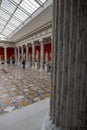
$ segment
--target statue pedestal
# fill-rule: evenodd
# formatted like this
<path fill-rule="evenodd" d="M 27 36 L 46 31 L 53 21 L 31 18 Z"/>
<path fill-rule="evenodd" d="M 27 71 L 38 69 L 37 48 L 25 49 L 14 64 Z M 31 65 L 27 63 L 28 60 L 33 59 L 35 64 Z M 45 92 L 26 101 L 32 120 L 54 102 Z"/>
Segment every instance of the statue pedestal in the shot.
<path fill-rule="evenodd" d="M 35 70 L 38 70 L 39 68 L 39 62 L 35 62 Z"/>
<path fill-rule="evenodd" d="M 48 72 L 49 71 L 49 67 L 47 63 L 45 65 L 45 72 Z"/>
<path fill-rule="evenodd" d="M 12 60 L 10 60 L 10 64 L 12 64 Z"/>
<path fill-rule="evenodd" d="M 28 61 L 28 68 L 31 68 L 31 63 L 32 62 Z"/>
<path fill-rule="evenodd" d="M 0 59 L 0 63 L 1 65 L 1 61 Z"/>

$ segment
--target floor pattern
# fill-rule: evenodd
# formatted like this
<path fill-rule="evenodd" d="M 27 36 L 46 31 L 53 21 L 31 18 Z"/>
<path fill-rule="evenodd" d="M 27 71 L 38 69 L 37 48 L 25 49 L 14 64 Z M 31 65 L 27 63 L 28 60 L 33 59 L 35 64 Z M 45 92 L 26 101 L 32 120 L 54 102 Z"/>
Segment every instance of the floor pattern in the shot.
<path fill-rule="evenodd" d="M 11 111 L 22 108 L 22 107 L 26 106 L 35 102 L 37 102 L 46 98 L 50 96 L 51 87 L 50 82 L 50 74 L 43 73 L 35 70 L 23 69 L 19 66 L 11 65 L 0 65 L 0 115 L 11 112 Z"/>

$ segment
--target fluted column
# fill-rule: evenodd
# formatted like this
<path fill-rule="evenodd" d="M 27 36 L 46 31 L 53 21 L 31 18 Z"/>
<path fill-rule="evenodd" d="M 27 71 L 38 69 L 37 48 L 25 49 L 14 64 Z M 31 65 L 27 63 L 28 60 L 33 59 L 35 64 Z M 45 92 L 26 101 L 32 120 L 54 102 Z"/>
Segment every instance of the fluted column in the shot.
<path fill-rule="evenodd" d="M 54 0 L 53 3 L 53 45 L 52 49 L 53 53 L 52 58 L 52 85 L 50 105 L 50 111 L 49 116 L 43 126 L 42 130 L 87 130 L 87 119 L 86 121 L 87 115 L 87 65 L 87 16 L 87 0 L 81 1 L 83 0 Z"/>
<path fill-rule="evenodd" d="M 4 56 L 5 64 L 7 64 L 7 47 L 4 47 Z"/>
<path fill-rule="evenodd" d="M 42 38 L 40 41 L 40 70 L 43 71 L 44 63 L 44 43 Z"/>
<path fill-rule="evenodd" d="M 33 41 L 32 46 L 32 69 L 34 69 L 34 65 L 35 61 L 34 62 L 35 58 L 35 45 Z"/>

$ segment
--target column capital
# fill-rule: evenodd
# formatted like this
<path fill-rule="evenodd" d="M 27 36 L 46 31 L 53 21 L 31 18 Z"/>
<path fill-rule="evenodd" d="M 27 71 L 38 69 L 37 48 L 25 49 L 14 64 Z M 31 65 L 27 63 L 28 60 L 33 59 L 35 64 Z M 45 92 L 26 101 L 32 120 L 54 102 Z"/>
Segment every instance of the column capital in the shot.
<path fill-rule="evenodd" d="M 27 43 L 24 45 L 27 46 L 29 44 Z"/>
<path fill-rule="evenodd" d="M 45 41 L 43 39 L 39 39 L 39 43 L 40 41 L 41 43 Z"/>
<path fill-rule="evenodd" d="M 22 43 L 20 47 L 23 47 L 23 45 Z"/>
<path fill-rule="evenodd" d="M 6 46 L 3 47 L 4 49 L 8 47 Z"/>
<path fill-rule="evenodd" d="M 53 37 L 53 36 L 51 35 L 50 37 L 52 41 Z"/>
<path fill-rule="evenodd" d="M 34 43 L 34 41 L 31 41 L 32 46 Z"/>
<path fill-rule="evenodd" d="M 20 46 L 17 46 L 18 49 Z"/>

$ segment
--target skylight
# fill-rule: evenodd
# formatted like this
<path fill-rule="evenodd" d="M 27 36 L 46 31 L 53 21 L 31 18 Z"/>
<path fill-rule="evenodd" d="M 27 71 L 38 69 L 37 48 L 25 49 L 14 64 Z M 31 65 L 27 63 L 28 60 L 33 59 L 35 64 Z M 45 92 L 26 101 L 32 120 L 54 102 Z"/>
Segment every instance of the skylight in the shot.
<path fill-rule="evenodd" d="M 0 7 L 0 39 L 8 38 L 11 34 L 13 34 L 14 31 L 20 26 L 29 18 L 30 18 L 35 11 L 47 1 L 45 0 L 2 0 L 2 3 Z"/>

